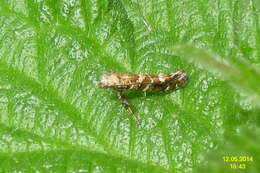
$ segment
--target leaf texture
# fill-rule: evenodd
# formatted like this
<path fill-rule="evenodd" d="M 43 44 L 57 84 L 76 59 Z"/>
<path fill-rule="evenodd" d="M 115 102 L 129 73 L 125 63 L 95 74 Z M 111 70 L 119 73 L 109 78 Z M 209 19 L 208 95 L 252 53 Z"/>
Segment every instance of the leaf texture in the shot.
<path fill-rule="evenodd" d="M 0 0 L 0 172 L 192 172 L 197 166 L 205 164 L 205 155 L 217 149 L 223 141 L 224 136 L 227 131 L 236 133 L 236 129 L 242 124 L 252 121 L 253 117 L 243 116 L 243 112 L 253 110 L 249 103 L 242 102 L 238 93 L 225 81 L 204 69 L 186 61 L 183 56 L 176 55 L 167 47 L 185 43 L 193 44 L 204 50 L 210 49 L 225 60 L 229 57 L 245 59 L 258 68 L 260 55 L 259 4 L 255 1 L 204 1 L 180 0 L 174 1 L 158 0 L 133 1 L 107 0 L 61 0 L 57 1 L 23 0 Z M 127 111 L 122 108 L 113 91 L 98 88 L 97 83 L 101 75 L 108 72 L 148 73 L 152 74 L 171 73 L 177 69 L 184 69 L 189 75 L 189 83 L 185 88 L 169 93 L 155 93 L 127 92 L 126 95 L 131 101 L 142 122 L 142 127 L 138 128 Z"/>

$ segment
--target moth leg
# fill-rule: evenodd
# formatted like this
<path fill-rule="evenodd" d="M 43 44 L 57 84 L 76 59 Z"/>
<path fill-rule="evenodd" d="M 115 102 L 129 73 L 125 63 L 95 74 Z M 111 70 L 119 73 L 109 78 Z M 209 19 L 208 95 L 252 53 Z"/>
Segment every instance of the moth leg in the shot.
<path fill-rule="evenodd" d="M 122 91 L 117 91 L 117 94 L 118 98 L 121 102 L 123 106 L 132 116 L 132 117 L 138 126 L 140 126 L 140 121 L 138 117 L 136 116 L 131 108 L 131 104 L 130 103 L 123 94 Z"/>

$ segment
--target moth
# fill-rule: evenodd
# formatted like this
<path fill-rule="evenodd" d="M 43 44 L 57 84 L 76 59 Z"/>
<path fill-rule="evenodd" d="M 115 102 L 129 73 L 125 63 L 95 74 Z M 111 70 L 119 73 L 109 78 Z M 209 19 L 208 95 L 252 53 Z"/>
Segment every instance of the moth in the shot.
<path fill-rule="evenodd" d="M 182 70 L 177 70 L 177 71 L 170 74 L 169 75 L 165 74 L 154 75 L 142 74 L 127 74 L 109 73 L 102 76 L 99 83 L 97 84 L 102 88 L 109 88 L 114 89 L 117 93 L 118 98 L 121 102 L 124 108 L 133 115 L 133 118 L 138 125 L 140 125 L 140 121 L 136 115 L 132 111 L 130 102 L 127 99 L 123 93 L 124 91 L 129 90 L 153 91 L 162 91 L 175 90 L 179 88 L 183 87 L 187 84 L 188 78 L 186 73 Z"/>

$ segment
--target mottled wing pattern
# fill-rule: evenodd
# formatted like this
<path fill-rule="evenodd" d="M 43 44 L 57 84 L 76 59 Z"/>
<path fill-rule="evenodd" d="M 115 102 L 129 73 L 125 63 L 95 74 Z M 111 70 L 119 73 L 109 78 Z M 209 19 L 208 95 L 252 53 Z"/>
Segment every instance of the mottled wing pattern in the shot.
<path fill-rule="evenodd" d="M 172 90 L 177 89 L 186 85 L 187 83 L 187 76 L 185 72 L 181 70 L 179 70 L 169 75 L 161 75 L 163 74 L 155 75 L 151 75 L 143 74 L 145 75 L 127 74 L 122 74 L 112 73 L 103 75 L 99 83 L 99 86 L 105 88 L 112 88 L 116 90 L 117 92 L 118 97 L 125 109 L 130 113 L 131 113 L 133 118 L 138 126 L 142 125 L 141 124 L 139 118 L 134 114 L 132 109 L 131 108 L 130 103 L 123 94 L 123 90 L 133 89 L 137 90 L 148 91 L 161 91 Z"/>
<path fill-rule="evenodd" d="M 101 87 L 108 88 L 113 88 L 119 90 L 125 90 L 130 89 L 146 91 L 156 91 L 171 90 L 176 89 L 185 85 L 187 81 L 186 73 L 182 71 L 177 71 L 169 75 L 160 74 L 158 75 L 151 75 L 143 74 L 139 75 L 133 74 L 121 74 L 113 73 L 107 74 L 103 76 L 102 77 L 99 84 Z"/>

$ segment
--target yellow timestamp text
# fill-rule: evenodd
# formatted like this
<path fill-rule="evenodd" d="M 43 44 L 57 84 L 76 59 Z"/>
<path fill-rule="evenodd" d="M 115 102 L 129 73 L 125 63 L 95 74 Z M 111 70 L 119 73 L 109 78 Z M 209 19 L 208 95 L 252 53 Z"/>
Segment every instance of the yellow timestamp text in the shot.
<path fill-rule="evenodd" d="M 223 156 L 223 161 L 226 162 L 253 162 L 254 160 L 252 156 Z"/>
<path fill-rule="evenodd" d="M 231 167 L 229 168 L 234 169 L 246 169 L 246 164 L 245 163 L 241 164 L 233 163 L 228 165 Z"/>
<path fill-rule="evenodd" d="M 255 161 L 254 160 L 253 156 L 223 156 L 222 158 L 224 162 L 228 163 L 229 167 L 232 169 L 246 169 L 247 165 L 247 163 L 251 162 Z"/>

